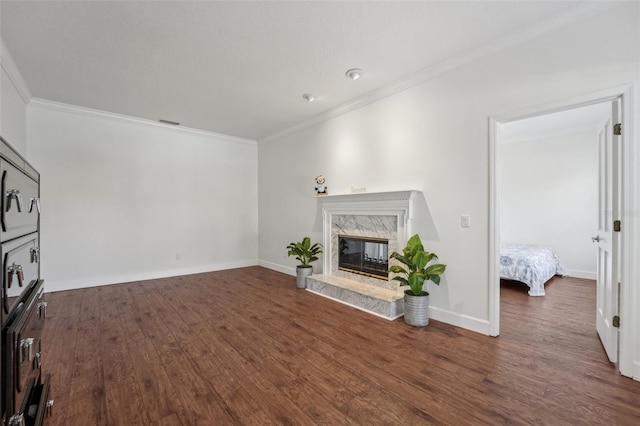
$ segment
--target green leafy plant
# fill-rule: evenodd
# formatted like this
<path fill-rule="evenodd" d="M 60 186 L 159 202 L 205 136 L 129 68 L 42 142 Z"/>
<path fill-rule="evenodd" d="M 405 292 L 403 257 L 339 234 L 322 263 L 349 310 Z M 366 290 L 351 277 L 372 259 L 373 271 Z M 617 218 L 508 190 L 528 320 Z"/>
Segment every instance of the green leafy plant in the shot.
<path fill-rule="evenodd" d="M 425 251 L 419 235 L 417 233 L 408 240 L 406 246 L 403 250 L 403 255 L 397 252 L 393 252 L 390 257 L 400 262 L 403 265 L 393 265 L 389 268 L 389 272 L 401 274 L 393 277 L 393 280 L 399 281 L 404 285 L 409 286 L 411 294 L 417 296 L 430 294 L 422 289 L 425 282 L 431 281 L 437 285 L 440 283 L 440 275 L 446 270 L 446 265 L 437 263 L 429 264 L 431 262 L 438 259 L 436 254 Z"/>
<path fill-rule="evenodd" d="M 300 263 L 300 267 L 306 268 L 311 267 L 310 263 L 319 259 L 317 255 L 322 253 L 322 246 L 318 243 L 311 245 L 311 241 L 309 237 L 304 237 L 301 242 L 291 243 L 286 247 L 288 250 L 288 256 L 294 256 Z"/>

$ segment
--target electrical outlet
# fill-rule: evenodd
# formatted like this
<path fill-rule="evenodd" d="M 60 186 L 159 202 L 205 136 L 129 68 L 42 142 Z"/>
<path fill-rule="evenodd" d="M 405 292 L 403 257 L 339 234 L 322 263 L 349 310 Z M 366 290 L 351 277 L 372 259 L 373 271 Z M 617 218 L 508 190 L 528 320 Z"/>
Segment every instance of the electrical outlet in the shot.
<path fill-rule="evenodd" d="M 461 227 L 466 228 L 470 228 L 470 215 L 461 215 Z"/>

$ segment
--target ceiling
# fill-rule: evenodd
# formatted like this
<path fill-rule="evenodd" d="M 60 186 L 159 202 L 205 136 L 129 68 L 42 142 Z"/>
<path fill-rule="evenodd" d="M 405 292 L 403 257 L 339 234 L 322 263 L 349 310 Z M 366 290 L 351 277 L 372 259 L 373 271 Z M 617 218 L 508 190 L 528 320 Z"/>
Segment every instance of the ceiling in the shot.
<path fill-rule="evenodd" d="M 566 16 L 573 16 L 599 2 L 571 1 L 259 1 L 19 1 L 1 0 L 0 34 L 33 97 L 152 120 L 164 119 L 179 122 L 184 126 L 258 141 L 333 111 L 343 109 L 377 93 L 386 93 L 397 83 L 452 59 Z M 363 68 L 363 77 L 355 81 L 348 79 L 344 73 L 351 68 Z M 310 104 L 301 97 L 306 92 L 318 98 Z"/>

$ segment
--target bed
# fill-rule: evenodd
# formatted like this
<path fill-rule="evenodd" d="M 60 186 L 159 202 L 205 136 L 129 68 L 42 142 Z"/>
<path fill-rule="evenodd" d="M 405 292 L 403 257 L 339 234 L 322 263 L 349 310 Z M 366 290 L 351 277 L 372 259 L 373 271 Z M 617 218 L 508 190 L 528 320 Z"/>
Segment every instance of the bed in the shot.
<path fill-rule="evenodd" d="M 555 275 L 564 275 L 564 270 L 557 255 L 551 249 L 544 247 L 532 245 L 512 244 L 501 244 L 500 253 L 500 278 L 519 281 L 528 285 L 530 289 L 528 294 L 531 296 L 545 296 L 544 284 Z"/>

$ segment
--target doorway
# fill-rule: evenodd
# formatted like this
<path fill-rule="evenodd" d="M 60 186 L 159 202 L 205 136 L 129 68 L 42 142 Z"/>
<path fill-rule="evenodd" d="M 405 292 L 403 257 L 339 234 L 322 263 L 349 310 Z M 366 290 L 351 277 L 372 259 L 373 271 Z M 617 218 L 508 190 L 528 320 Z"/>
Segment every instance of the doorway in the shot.
<path fill-rule="evenodd" d="M 562 102 L 518 112 L 502 117 L 490 118 L 490 238 L 489 268 L 490 272 L 489 325 L 491 335 L 498 336 L 500 331 L 500 274 L 499 267 L 501 238 L 500 233 L 501 225 L 500 194 L 499 190 L 500 176 L 499 160 L 501 153 L 501 139 L 510 124 L 526 119 L 534 119 L 549 114 L 558 113 L 571 114 L 584 107 L 594 107 L 598 104 L 610 104 L 617 99 L 621 100 L 622 119 L 630 117 L 630 86 L 601 92 Z M 633 281 L 627 280 L 634 272 L 624 260 L 635 247 L 632 236 L 625 237 L 620 233 L 620 273 L 616 275 L 616 280 L 630 282 L 626 289 L 623 285 L 620 294 L 621 309 L 619 318 L 623 321 L 625 313 L 632 312 L 633 301 L 630 296 Z M 620 331 L 619 347 L 620 351 L 619 369 L 624 375 L 633 376 L 633 334 L 635 325 L 629 321 L 629 327 Z M 623 207 L 629 203 L 629 187 L 635 187 L 630 177 L 636 164 L 630 158 L 622 158 L 620 178 L 620 187 L 628 189 L 621 194 L 619 212 L 624 211 Z M 627 138 L 621 136 L 620 149 L 628 155 L 631 151 Z M 587 234 L 583 236 L 587 239 L 591 236 Z"/>
<path fill-rule="evenodd" d="M 579 278 L 596 280 L 595 246 L 591 239 L 596 233 L 598 218 L 598 148 L 600 129 L 612 112 L 609 102 L 591 105 L 506 123 L 500 126 L 498 167 L 499 175 L 500 243 L 525 244 L 550 248 L 559 258 L 562 269 L 561 274 Z"/>
<path fill-rule="evenodd" d="M 573 354 L 578 348 L 589 349 L 590 356 L 606 358 L 593 331 L 597 328 L 595 322 L 597 278 L 596 244 L 590 239 L 596 234 L 598 220 L 599 146 L 603 123 L 610 123 L 611 109 L 610 103 L 600 103 L 501 124 L 498 141 L 500 155 L 497 160 L 499 207 L 500 212 L 501 282 L 500 288 L 502 335 L 512 338 L 516 335 L 523 337 L 532 344 L 553 341 L 558 350 Z M 538 272 L 530 277 L 528 272 Z"/>

